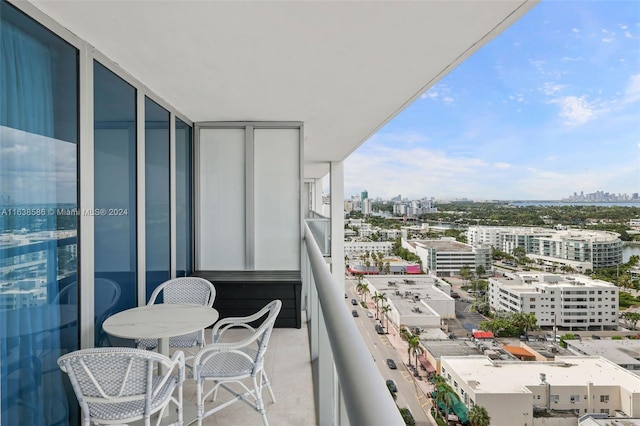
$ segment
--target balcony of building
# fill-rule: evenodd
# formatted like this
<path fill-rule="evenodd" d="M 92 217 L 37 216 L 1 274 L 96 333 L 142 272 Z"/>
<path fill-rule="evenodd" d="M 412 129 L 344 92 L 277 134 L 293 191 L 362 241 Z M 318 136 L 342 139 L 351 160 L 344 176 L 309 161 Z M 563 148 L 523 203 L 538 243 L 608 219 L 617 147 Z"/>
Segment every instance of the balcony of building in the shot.
<path fill-rule="evenodd" d="M 156 2 L 66 2 L 2 0 L 2 107 L 0 111 L 0 207 L 10 214 L 0 217 L 0 271 L 2 302 L 0 325 L 2 424 L 76 424 L 76 399 L 55 363 L 56 356 L 74 349 L 120 344 L 101 328 L 106 316 L 146 303 L 153 289 L 166 279 L 199 273 L 257 272 L 272 278 L 282 272 L 297 274 L 299 283 L 289 299 L 288 325 L 276 329 L 268 360 L 278 402 L 267 409 L 272 424 L 402 424 L 397 409 L 344 305 L 343 161 L 360 145 L 442 77 L 535 6 L 536 0 L 481 2 Z M 253 413 L 234 408 L 209 420 L 213 424 L 253 424 Z M 323 178 L 329 179 L 331 210 L 327 217 L 314 213 L 322 204 Z M 217 304 L 234 298 L 232 283 L 219 293 Z M 281 296 L 268 282 L 260 303 Z M 236 298 L 236 308 L 246 311 L 256 308 L 248 299 Z M 98 283 L 115 281 L 109 301 Z"/>

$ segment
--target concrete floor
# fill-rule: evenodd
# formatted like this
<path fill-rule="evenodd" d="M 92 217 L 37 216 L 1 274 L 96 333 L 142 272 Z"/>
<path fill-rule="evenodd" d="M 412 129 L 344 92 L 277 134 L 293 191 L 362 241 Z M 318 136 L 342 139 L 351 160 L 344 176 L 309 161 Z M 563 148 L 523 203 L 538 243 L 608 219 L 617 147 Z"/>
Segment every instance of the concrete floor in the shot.
<path fill-rule="evenodd" d="M 263 393 L 269 424 L 273 426 L 313 426 L 317 424 L 310 354 L 308 331 L 304 321 L 301 329 L 281 328 L 273 330 L 265 357 L 265 367 L 277 402 L 272 403 L 268 392 L 265 388 Z M 244 402 L 240 401 L 206 418 L 202 425 L 211 426 L 263 426 L 261 415 Z M 196 390 L 195 381 L 191 378 L 187 378 L 183 389 L 184 407 L 184 425 L 196 424 Z M 169 424 L 174 420 L 172 414 L 162 420 L 162 425 Z M 224 401 L 226 392 L 220 391 L 218 395 L 218 401 Z M 137 426 L 139 421 L 131 424 Z M 250 378 L 247 384 L 251 384 Z"/>

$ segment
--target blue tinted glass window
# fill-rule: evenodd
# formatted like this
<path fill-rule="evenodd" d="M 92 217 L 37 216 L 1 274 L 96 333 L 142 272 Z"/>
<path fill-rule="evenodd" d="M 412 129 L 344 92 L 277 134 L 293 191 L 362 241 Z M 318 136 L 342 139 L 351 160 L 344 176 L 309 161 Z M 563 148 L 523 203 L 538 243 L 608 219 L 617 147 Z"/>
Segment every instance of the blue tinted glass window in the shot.
<path fill-rule="evenodd" d="M 176 276 L 189 276 L 192 272 L 192 256 L 193 252 L 192 231 L 192 133 L 192 128 L 180 120 L 176 118 L 176 229 Z"/>
<path fill-rule="evenodd" d="M 146 97 L 145 102 L 145 202 L 146 268 L 147 301 L 153 290 L 161 283 L 170 278 L 170 224 L 169 193 L 170 189 L 169 160 L 169 112 Z"/>
<path fill-rule="evenodd" d="M 78 348 L 77 228 L 78 90 L 78 53 L 76 49 L 5 2 L 0 2 L 0 357 L 1 425 L 34 425 L 77 423 L 77 405 L 73 392 L 65 392 L 65 379 L 55 360 L 61 355 Z"/>
<path fill-rule="evenodd" d="M 102 329 L 102 322 L 111 314 L 137 305 L 136 277 L 137 257 L 136 240 L 136 89 L 130 85 L 98 62 L 94 62 L 94 171 L 95 275 L 94 283 L 96 324 L 95 331 L 96 346 L 120 345 L 124 343 L 113 337 L 106 334 Z"/>

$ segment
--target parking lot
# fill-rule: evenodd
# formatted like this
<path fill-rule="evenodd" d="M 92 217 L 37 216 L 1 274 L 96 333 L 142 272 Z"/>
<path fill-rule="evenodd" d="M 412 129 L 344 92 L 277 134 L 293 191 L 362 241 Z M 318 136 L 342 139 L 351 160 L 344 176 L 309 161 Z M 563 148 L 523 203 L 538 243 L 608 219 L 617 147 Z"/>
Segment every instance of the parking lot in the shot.
<path fill-rule="evenodd" d="M 472 330 L 478 329 L 481 322 L 487 319 L 483 316 L 470 310 L 471 306 L 471 303 L 460 301 L 455 301 L 456 313 L 456 319 L 444 320 L 448 327 L 448 332 L 456 337 L 466 337 L 471 334 Z"/>

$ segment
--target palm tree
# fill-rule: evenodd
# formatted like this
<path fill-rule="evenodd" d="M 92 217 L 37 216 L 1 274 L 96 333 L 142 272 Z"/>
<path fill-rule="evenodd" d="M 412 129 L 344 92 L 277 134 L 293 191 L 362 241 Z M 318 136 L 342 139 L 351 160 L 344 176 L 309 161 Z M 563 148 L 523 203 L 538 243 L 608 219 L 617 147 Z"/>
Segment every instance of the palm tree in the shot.
<path fill-rule="evenodd" d="M 408 342 L 408 346 L 409 362 L 411 365 L 411 354 L 413 353 L 415 356 L 415 370 L 417 374 L 417 361 L 418 353 L 422 353 L 421 349 L 420 348 L 420 341 L 418 336 L 412 335 L 414 336 L 409 337 Z"/>
<path fill-rule="evenodd" d="M 487 411 L 483 406 L 475 405 L 469 410 L 468 417 L 471 426 L 490 426 L 490 417 Z"/>
<path fill-rule="evenodd" d="M 374 318 L 378 319 L 379 306 L 379 302 L 381 299 L 381 293 L 375 292 L 371 297 L 374 302 L 375 302 L 376 306 L 376 317 Z"/>
<path fill-rule="evenodd" d="M 438 406 L 441 402 L 445 407 L 445 418 L 447 419 L 451 409 L 460 399 L 459 397 L 453 389 L 448 383 L 444 383 L 437 386 L 436 387 L 437 392 L 436 397 L 436 403 Z"/>
<path fill-rule="evenodd" d="M 385 329 L 387 333 L 388 331 L 388 321 L 389 321 L 387 313 L 392 310 L 388 304 L 383 304 L 383 305 L 381 308 L 382 313 L 383 313 L 386 318 L 386 323 L 387 325 Z"/>
<path fill-rule="evenodd" d="M 370 291 L 367 283 L 362 283 L 361 286 L 361 292 L 363 296 L 364 301 L 366 304 L 367 299 L 367 295 L 369 292 Z"/>
<path fill-rule="evenodd" d="M 464 267 L 460 268 L 459 273 L 461 277 L 464 281 L 466 283 L 469 279 L 471 276 L 471 271 L 469 267 L 467 266 L 462 266 Z"/>

